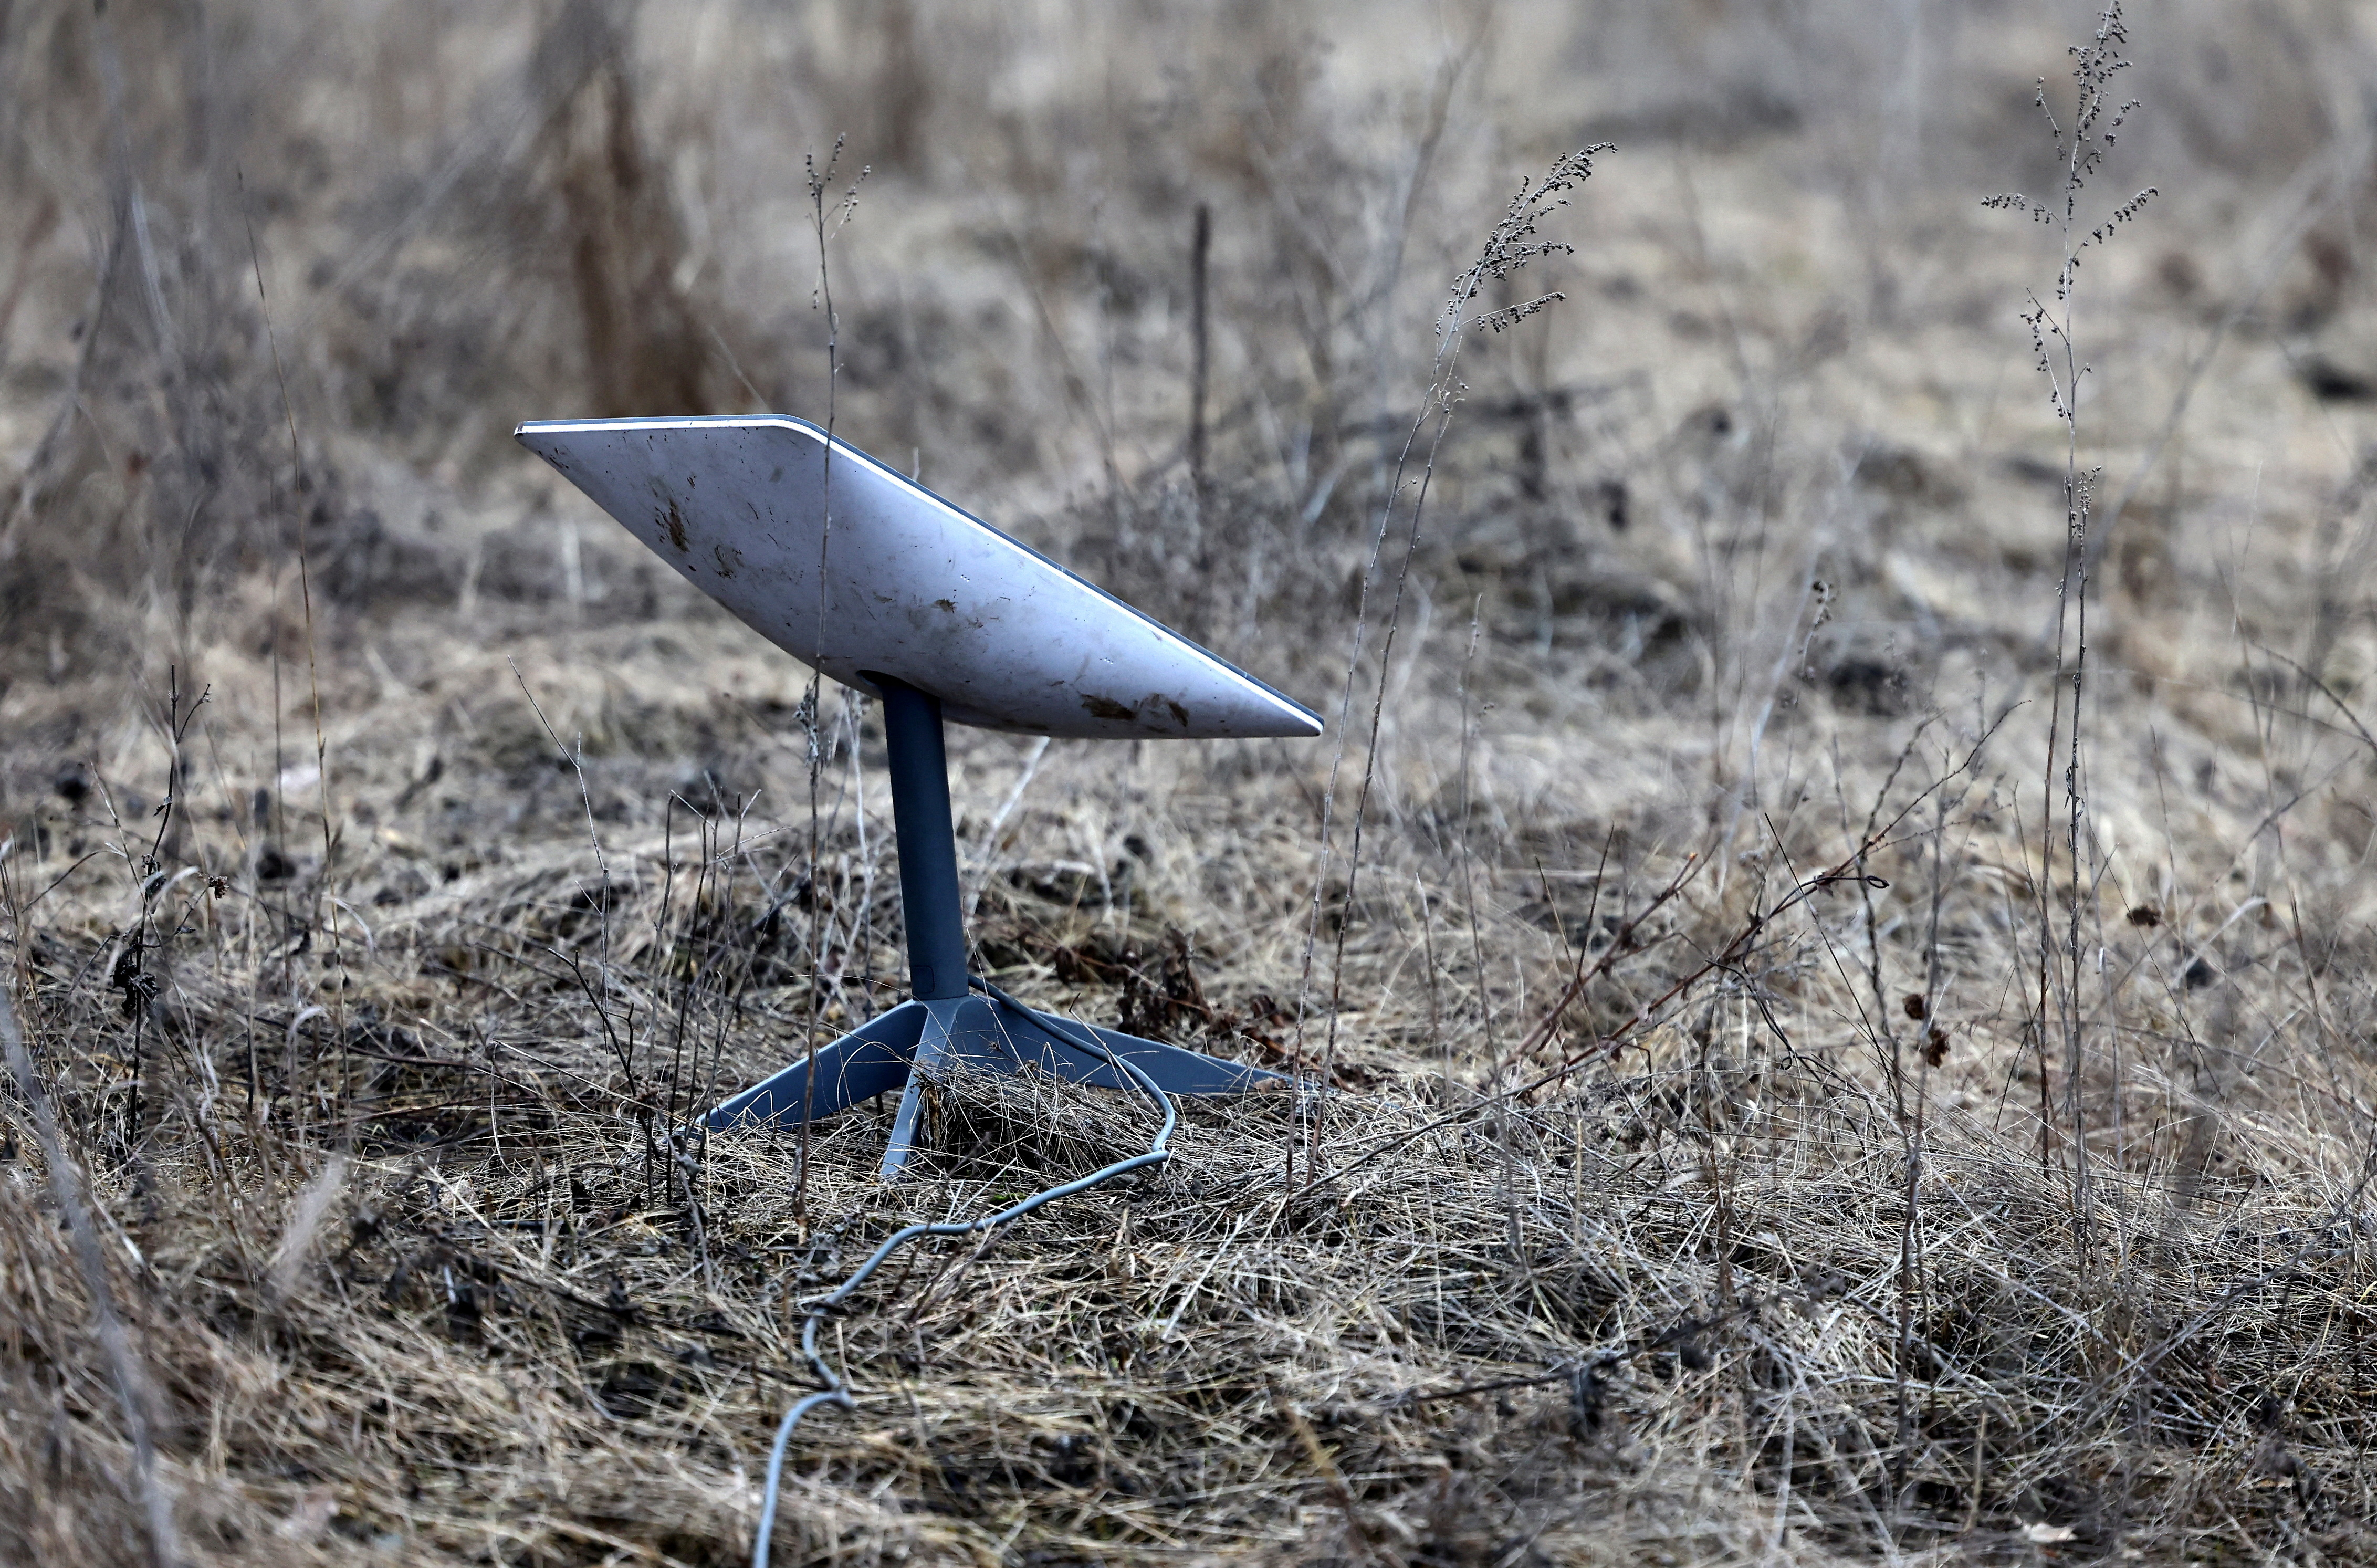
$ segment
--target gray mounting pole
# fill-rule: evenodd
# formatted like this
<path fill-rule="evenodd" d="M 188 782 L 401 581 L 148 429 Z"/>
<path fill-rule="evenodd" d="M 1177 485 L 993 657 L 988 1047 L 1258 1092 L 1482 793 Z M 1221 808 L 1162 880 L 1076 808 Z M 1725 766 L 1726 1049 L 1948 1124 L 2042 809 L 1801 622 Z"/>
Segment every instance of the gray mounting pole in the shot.
<path fill-rule="evenodd" d="M 940 702 L 937 698 L 890 677 L 874 676 L 882 700 L 912 992 L 920 1000 L 963 999 L 968 993 L 968 971 Z"/>
<path fill-rule="evenodd" d="M 899 1179 L 914 1146 L 927 1078 L 950 1057 L 950 1030 L 970 994 L 940 702 L 937 698 L 892 678 L 875 676 L 883 704 L 912 994 L 926 1015 L 880 1169 L 885 1180 Z"/>

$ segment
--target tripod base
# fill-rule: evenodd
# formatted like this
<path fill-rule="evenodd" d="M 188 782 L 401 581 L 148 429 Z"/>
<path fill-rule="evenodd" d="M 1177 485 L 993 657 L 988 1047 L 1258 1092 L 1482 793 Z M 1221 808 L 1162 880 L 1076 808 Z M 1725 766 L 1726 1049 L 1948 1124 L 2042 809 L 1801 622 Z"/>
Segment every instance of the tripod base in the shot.
<path fill-rule="evenodd" d="M 1286 1083 L 1281 1075 L 1133 1035 L 1059 1019 L 995 996 L 908 1000 L 718 1107 L 704 1120 L 711 1131 L 751 1125 L 796 1126 L 900 1087 L 903 1092 L 880 1172 L 887 1180 L 900 1176 L 913 1151 L 923 1079 L 951 1067 L 1009 1074 L 1029 1064 L 1077 1084 L 1117 1089 L 1135 1087 L 1085 1036 L 1134 1067 L 1168 1093 L 1196 1095 L 1236 1093 L 1266 1082 Z"/>

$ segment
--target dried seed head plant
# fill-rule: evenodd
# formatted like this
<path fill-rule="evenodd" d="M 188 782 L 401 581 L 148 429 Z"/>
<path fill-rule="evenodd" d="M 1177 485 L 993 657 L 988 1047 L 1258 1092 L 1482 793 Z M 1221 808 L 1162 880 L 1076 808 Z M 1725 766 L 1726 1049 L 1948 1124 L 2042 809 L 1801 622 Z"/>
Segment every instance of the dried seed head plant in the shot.
<path fill-rule="evenodd" d="M 860 188 L 872 169 L 863 165 L 830 209 L 828 205 L 847 138 L 837 136 L 824 168 L 818 167 L 813 152 L 805 156 L 806 189 L 810 229 L 817 256 L 817 281 L 812 304 L 823 319 L 826 397 L 824 426 L 828 437 L 823 472 L 824 510 L 819 544 L 817 620 L 822 637 L 831 545 L 833 451 L 841 377 L 840 325 L 832 296 L 829 247 L 856 214 Z M 813 667 L 798 714 L 806 743 L 809 874 L 813 879 L 822 860 L 820 791 L 835 735 L 822 719 L 822 677 Z M 812 964 L 805 1047 L 812 1053 L 830 1037 L 821 1033 L 819 1009 L 825 989 L 824 942 L 826 910 L 823 900 L 811 898 L 808 948 Z M 806 1118 L 800 1125 L 800 1171 L 796 1183 L 795 1208 L 806 1216 L 810 1126 Z M 854 767 L 857 709 L 848 710 Z M 688 1107 L 688 1135 L 693 1112 Z"/>
<path fill-rule="evenodd" d="M 1408 515 L 1376 662 L 1377 683 L 1364 731 L 1364 762 L 1348 835 L 1318 1078 L 1324 1087 L 1334 1082 L 1339 1013 L 1344 1004 L 1344 945 L 1361 864 L 1362 838 L 1374 784 L 1394 647 L 1420 542 L 1428 490 L 1454 411 L 1466 389 L 1456 374 L 1466 336 L 1480 329 L 1499 334 L 1565 297 L 1557 291 L 1472 318 L 1469 306 L 1491 285 L 1503 284 L 1546 256 L 1574 254 L 1572 245 L 1538 237 L 1539 227 L 1591 176 L 1593 157 L 1614 149 L 1599 144 L 1558 157 L 1539 182 L 1524 176 L 1473 262 L 1457 277 L 1436 323 L 1438 344 L 1431 378 L 1404 438 L 1384 494 L 1359 581 L 1350 651 L 1335 724 L 1336 746 L 1322 795 L 1311 904 L 1298 989 L 1296 1059 L 1301 1066 L 1314 955 L 1333 867 L 1332 818 L 1338 777 L 1351 737 L 1356 684 L 1364 666 L 1371 598 L 1411 471 Z M 1318 1174 L 1325 1122 L 1324 1099 L 1308 1118 L 1308 1168 Z M 1290 1138 L 1283 1174 L 1288 1186 L 1296 1182 L 1294 1141 Z"/>
<path fill-rule="evenodd" d="M 2024 317 L 2051 410 L 2064 435 L 2062 567 L 2052 625 L 2054 668 L 2042 784 L 2042 808 L 2060 790 L 2065 895 L 2059 942 L 2050 890 L 2056 885 L 2057 834 L 2042 827 L 2038 885 L 2037 1038 L 2042 1112 L 2048 1107 L 2049 1036 L 2061 1040 L 2067 1099 L 2063 1108 L 2077 1245 L 2090 1246 L 2092 1191 L 2085 1095 L 2088 1047 L 2083 943 L 2094 918 L 2088 886 L 2104 872 L 2086 804 L 2089 525 L 2102 470 L 2081 468 L 2081 383 L 2093 368 L 2081 357 L 2076 324 L 2081 261 L 2140 215 L 2159 192 L 2147 186 L 2089 223 L 2081 211 L 2082 197 L 2139 102 L 2115 99 L 2129 38 L 2121 8 L 2116 2 L 2100 13 L 2092 40 L 2071 49 L 2073 107 L 2068 126 L 2056 117 L 2042 77 L 2035 99 L 2052 139 L 2061 187 L 2051 200 L 2006 194 L 1984 199 L 1984 208 L 2024 212 L 2055 231 L 2060 254 L 2049 302 L 2033 293 Z M 2041 1138 L 2053 1137 L 2054 1119 L 2042 1117 Z"/>

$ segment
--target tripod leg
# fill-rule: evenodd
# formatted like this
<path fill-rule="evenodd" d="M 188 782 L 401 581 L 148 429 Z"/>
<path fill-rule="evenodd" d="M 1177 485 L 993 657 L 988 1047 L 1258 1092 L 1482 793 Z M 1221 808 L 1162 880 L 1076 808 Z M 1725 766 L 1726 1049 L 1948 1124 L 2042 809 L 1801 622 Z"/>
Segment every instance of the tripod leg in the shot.
<path fill-rule="evenodd" d="M 997 1016 L 1009 1046 L 1020 1059 L 1030 1061 L 1077 1083 L 1107 1088 L 1139 1089 L 1100 1054 L 1090 1050 L 1080 1041 L 1083 1033 L 1094 1037 L 1106 1050 L 1141 1071 L 1162 1089 L 1174 1094 L 1206 1095 L 1238 1093 L 1265 1083 L 1287 1083 L 1284 1076 L 1173 1046 L 1002 1003 L 997 1005 Z"/>
<path fill-rule="evenodd" d="M 914 1055 L 915 1067 L 902 1099 L 881 1168 L 884 1180 L 898 1179 L 914 1152 L 925 1081 L 952 1067 L 1006 1073 L 1027 1064 L 1076 1083 L 1143 1095 L 1144 1088 L 1082 1040 L 1085 1034 L 1169 1093 L 1198 1095 L 1236 1094 L 1263 1083 L 1287 1083 L 1284 1076 L 1169 1045 L 1063 1020 L 998 999 L 979 997 L 910 1003 L 928 1012 Z"/>
<path fill-rule="evenodd" d="M 914 1067 L 902 1098 L 880 1169 L 883 1180 L 897 1180 L 913 1152 L 925 1081 L 941 1071 L 961 1065 L 979 1071 L 1012 1071 L 1015 1059 L 999 1038 L 998 1021 L 986 1002 L 968 996 L 912 1002 L 924 1020 L 914 1059 Z"/>
<path fill-rule="evenodd" d="M 927 1016 L 925 1005 L 912 1000 L 878 1017 L 715 1108 L 704 1120 L 713 1130 L 755 1123 L 788 1126 L 822 1117 L 900 1086 L 907 1074 Z"/>

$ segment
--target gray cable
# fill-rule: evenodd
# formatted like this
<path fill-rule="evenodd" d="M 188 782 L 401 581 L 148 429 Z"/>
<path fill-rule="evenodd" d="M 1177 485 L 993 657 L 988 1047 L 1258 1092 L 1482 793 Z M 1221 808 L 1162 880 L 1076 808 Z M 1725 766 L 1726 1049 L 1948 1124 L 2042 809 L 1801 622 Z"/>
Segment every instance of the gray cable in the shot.
<path fill-rule="evenodd" d="M 1141 1070 L 1116 1054 L 1093 1034 L 1050 1015 L 1036 1012 L 988 982 L 972 976 L 972 984 L 1000 1004 L 1026 1013 L 1081 1048 L 1104 1057 L 1112 1066 L 1136 1082 L 1164 1110 L 1164 1122 L 1145 1153 L 1117 1161 L 1085 1177 L 1041 1191 L 992 1215 L 963 1223 L 919 1223 L 894 1232 L 834 1291 L 807 1304 L 801 1338 L 802 1354 L 823 1390 L 802 1397 L 787 1410 L 776 1432 L 767 1468 L 761 1514 L 753 1553 L 754 1568 L 768 1568 L 774 1520 L 779 1507 L 782 1466 L 795 1426 L 812 1410 L 828 1404 L 847 1409 L 854 1407 L 847 1384 L 823 1359 L 815 1341 L 819 1324 L 898 1249 L 919 1238 L 965 1236 L 995 1229 L 1056 1200 L 1093 1188 L 1125 1173 L 1169 1160 L 1168 1140 L 1177 1127 L 1177 1103 Z"/>

